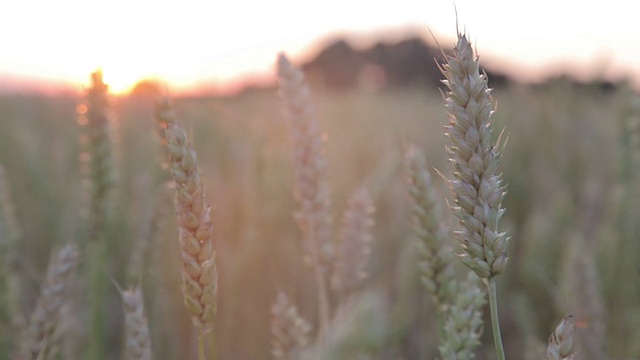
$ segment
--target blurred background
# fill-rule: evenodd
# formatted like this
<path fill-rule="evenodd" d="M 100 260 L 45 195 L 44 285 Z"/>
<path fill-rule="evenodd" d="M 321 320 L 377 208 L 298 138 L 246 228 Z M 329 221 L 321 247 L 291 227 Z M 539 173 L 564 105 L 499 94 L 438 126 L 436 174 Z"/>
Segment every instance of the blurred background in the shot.
<path fill-rule="evenodd" d="M 640 37 L 633 6 L 626 2 L 589 3 L 573 1 L 455 1 L 397 1 L 386 3 L 355 1 L 237 1 L 218 4 L 187 0 L 173 5 L 154 2 L 61 0 L 57 2 L 23 1 L 4 6 L 0 19 L 0 164 L 4 167 L 9 198 L 3 200 L 15 212 L 15 222 L 0 229 L 4 238 L 3 251 L 18 255 L 24 280 L 21 312 L 29 317 L 52 250 L 69 241 L 82 242 L 87 233 L 87 125 L 84 119 L 91 73 L 100 68 L 109 87 L 108 117 L 113 163 L 113 184 L 104 235 L 107 252 L 104 275 L 127 287 L 142 281 L 156 359 L 195 359 L 195 338 L 181 298 L 177 233 L 164 154 L 155 117 L 155 98 L 167 92 L 174 97 L 178 116 L 192 137 L 212 208 L 220 275 L 216 334 L 219 359 L 270 359 L 270 309 L 279 290 L 285 291 L 314 329 L 318 313 L 312 272 L 302 260 L 299 231 L 294 220 L 293 170 L 288 128 L 276 86 L 274 64 L 278 53 L 284 50 L 305 73 L 311 87 L 317 117 L 326 136 L 336 231 L 350 193 L 362 183 L 371 191 L 376 209 L 369 278 L 361 290 L 371 324 L 352 340 L 376 359 L 433 359 L 438 357 L 436 310 L 419 277 L 403 153 L 410 143 L 422 148 L 430 165 L 448 174 L 441 77 L 438 67 L 455 42 L 456 31 L 469 33 L 499 105 L 494 117 L 497 129 L 505 128 L 510 139 L 500 166 L 508 187 L 502 228 L 510 232 L 509 265 L 498 285 L 507 359 L 543 359 L 548 335 L 567 312 L 576 315 L 581 359 L 640 359 L 640 272 L 638 236 L 640 168 Z M 61 358 L 85 358 L 88 323 L 85 278 L 79 275 L 73 315 L 68 313 Z M 104 318 L 100 359 L 120 359 L 123 317 L 118 290 L 108 282 L 101 297 Z M 9 359 L 17 341 L 10 336 L 8 306 L 1 306 L 0 359 Z M 141 280 L 129 277 L 133 249 L 141 242 L 148 242 Z M 493 359 L 491 334 L 486 330 L 475 358 Z M 443 181 L 433 173 L 444 210 L 449 194 Z M 456 221 L 445 215 L 446 223 L 455 228 Z"/>

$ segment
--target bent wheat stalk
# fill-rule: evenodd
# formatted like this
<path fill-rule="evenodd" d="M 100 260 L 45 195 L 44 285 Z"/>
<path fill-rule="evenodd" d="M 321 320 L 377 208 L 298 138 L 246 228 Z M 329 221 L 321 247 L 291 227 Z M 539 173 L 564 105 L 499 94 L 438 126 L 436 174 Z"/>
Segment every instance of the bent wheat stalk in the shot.
<path fill-rule="evenodd" d="M 505 360 L 499 324 L 495 277 L 505 270 L 507 263 L 507 247 L 509 239 L 505 232 L 499 231 L 498 224 L 505 210 L 501 207 L 505 192 L 505 187 L 502 183 L 502 174 L 496 174 L 498 162 L 503 149 L 500 136 L 494 145 L 491 138 L 493 127 L 491 117 L 495 108 L 487 82 L 487 75 L 480 72 L 479 62 L 465 34 L 458 34 L 458 40 L 453 52 L 441 69 L 446 78 L 443 82 L 448 89 L 445 105 L 450 123 L 444 127 L 453 145 L 447 148 L 451 162 L 454 167 L 453 178 L 449 183 L 454 200 L 451 209 L 460 222 L 462 229 L 456 235 L 464 251 L 459 257 L 461 261 L 485 281 L 488 290 L 494 339 L 499 360 Z"/>

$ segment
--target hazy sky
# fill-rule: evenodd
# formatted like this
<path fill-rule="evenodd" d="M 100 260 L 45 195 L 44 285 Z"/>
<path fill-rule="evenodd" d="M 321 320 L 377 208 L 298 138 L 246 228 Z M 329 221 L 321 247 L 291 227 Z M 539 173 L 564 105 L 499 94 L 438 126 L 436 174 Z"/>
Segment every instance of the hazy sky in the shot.
<path fill-rule="evenodd" d="M 447 45 L 452 43 L 457 28 L 453 0 L 394 0 L 388 1 L 334 0 L 313 1 L 295 0 L 160 1 L 138 0 L 65 0 L 49 1 L 19 0 L 0 6 L 0 72 L 48 78 L 86 85 L 90 72 L 101 66 L 106 80 L 115 91 L 121 91 L 144 77 L 160 77 L 179 89 L 203 82 L 224 81 L 249 73 L 270 73 L 278 51 L 282 50 L 294 57 L 313 50 L 312 45 L 341 32 L 363 36 L 373 31 L 393 41 L 403 31 L 429 36 L 428 28 Z M 638 18 L 640 3 L 633 1 L 611 0 L 604 2 L 549 0 L 525 1 L 491 0 L 456 0 L 458 22 L 475 43 L 482 59 L 501 59 L 506 69 L 524 69 L 521 75 L 531 77 L 537 74 L 536 69 L 560 63 L 579 69 L 596 65 L 599 70 L 633 72 L 640 85 L 640 27 Z"/>

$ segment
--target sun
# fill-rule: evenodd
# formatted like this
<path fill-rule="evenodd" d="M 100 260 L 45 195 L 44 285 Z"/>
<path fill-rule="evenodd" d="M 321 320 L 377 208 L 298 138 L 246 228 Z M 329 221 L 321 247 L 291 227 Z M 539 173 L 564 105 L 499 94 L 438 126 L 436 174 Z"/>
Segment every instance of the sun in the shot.
<path fill-rule="evenodd" d="M 104 67 L 102 69 L 104 83 L 109 86 L 109 93 L 116 95 L 124 95 L 130 92 L 137 83 L 142 79 L 140 75 L 124 68 L 117 69 Z"/>

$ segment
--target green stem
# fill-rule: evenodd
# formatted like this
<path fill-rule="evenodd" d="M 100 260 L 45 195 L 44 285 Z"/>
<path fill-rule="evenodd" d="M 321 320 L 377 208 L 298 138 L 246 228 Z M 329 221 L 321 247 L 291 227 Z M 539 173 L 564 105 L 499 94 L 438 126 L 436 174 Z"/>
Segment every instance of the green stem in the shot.
<path fill-rule="evenodd" d="M 499 319 L 497 301 L 497 295 L 495 278 L 494 276 L 484 279 L 488 289 L 490 308 L 492 327 L 495 346 L 498 360 L 505 360 L 505 355 L 502 340 Z"/>
<path fill-rule="evenodd" d="M 206 360 L 205 353 L 205 337 L 202 331 L 198 331 L 198 359 L 201 360 Z"/>
<path fill-rule="evenodd" d="M 215 330 L 215 326 L 213 326 L 210 333 L 209 338 L 209 346 L 208 348 L 210 356 L 210 360 L 217 360 L 217 347 Z"/>

